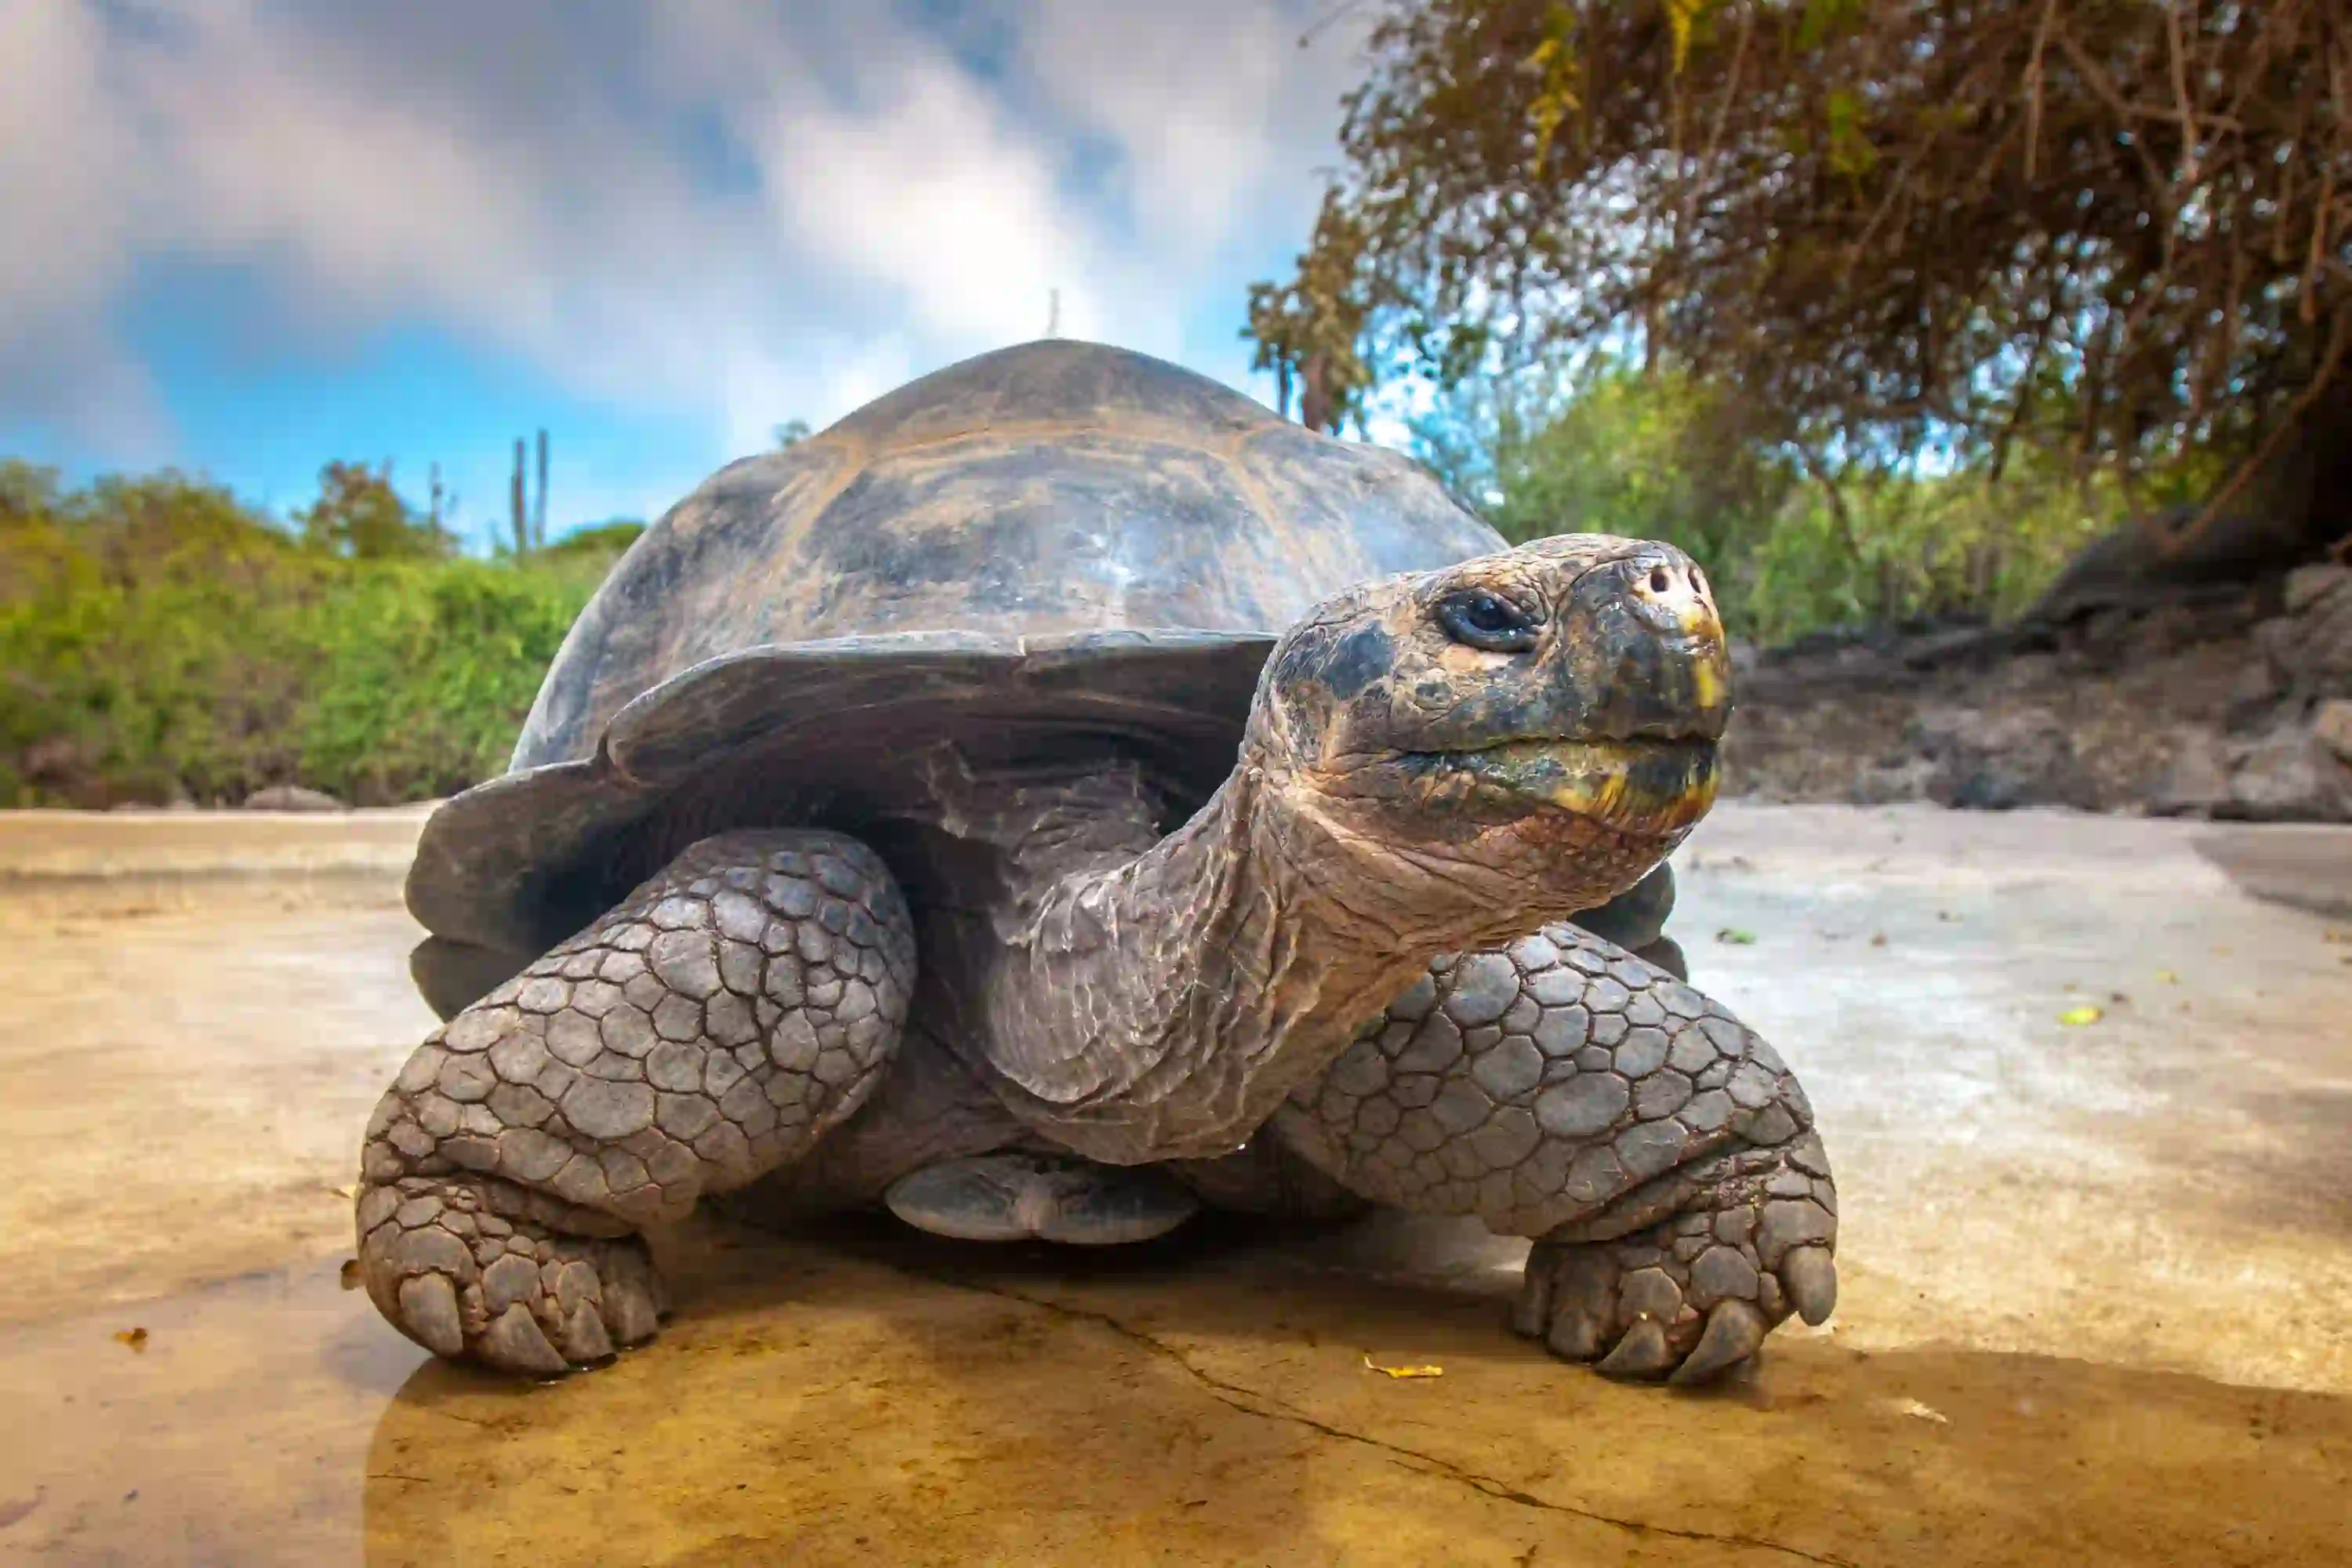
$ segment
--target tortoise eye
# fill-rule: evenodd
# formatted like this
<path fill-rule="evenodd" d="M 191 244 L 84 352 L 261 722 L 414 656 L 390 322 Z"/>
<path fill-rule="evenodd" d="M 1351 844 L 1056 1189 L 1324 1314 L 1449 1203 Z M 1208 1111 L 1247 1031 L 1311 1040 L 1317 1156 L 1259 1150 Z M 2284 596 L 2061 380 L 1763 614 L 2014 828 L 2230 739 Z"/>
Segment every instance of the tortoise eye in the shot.
<path fill-rule="evenodd" d="M 1506 652 L 1524 651 L 1536 646 L 1537 623 L 1516 605 L 1494 593 L 1473 589 L 1449 595 L 1435 606 L 1434 616 L 1439 626 L 1454 641 L 1486 651 Z"/>

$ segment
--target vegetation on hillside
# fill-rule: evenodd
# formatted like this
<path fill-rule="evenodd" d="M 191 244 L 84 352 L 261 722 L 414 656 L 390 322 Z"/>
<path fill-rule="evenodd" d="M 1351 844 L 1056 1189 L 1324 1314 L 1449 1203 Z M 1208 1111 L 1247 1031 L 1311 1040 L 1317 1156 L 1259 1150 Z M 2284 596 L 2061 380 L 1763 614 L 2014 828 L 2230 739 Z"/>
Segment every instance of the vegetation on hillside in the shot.
<path fill-rule="evenodd" d="M 358 803 L 383 803 L 442 795 L 499 771 L 542 673 L 580 607 L 640 524 L 590 530 L 524 560 L 467 560 L 449 537 L 403 504 L 384 473 L 337 463 L 324 471 L 320 500 L 284 528 L 218 487 L 175 473 L 106 479 L 69 490 L 48 470 L 0 461 L 0 805 L 105 805 L 179 800 L 233 804 L 266 784 L 298 782 Z"/>
<path fill-rule="evenodd" d="M 282 525 L 216 486 L 170 471 L 64 488 L 52 472 L 0 460 L 0 805 L 235 803 L 262 785 L 295 782 L 364 805 L 444 795 L 500 771 L 541 679 L 580 607 L 644 525 L 622 521 L 582 529 L 523 556 L 465 557 L 452 536 L 404 503 L 385 471 L 331 463 L 316 502 Z M 2073 485 L 2013 478 L 1996 498 L 1970 475 L 1886 478 L 1854 487 L 1834 511 L 1786 456 L 1756 442 L 1739 403 L 1687 378 L 1604 363 L 1574 377 L 1501 378 L 1465 384 L 1415 425 L 1418 455 L 1514 540 L 1576 526 L 1675 540 L 1708 565 L 1735 630 L 1769 642 L 1856 620 L 2005 611 L 2031 597 L 2101 517 Z"/>

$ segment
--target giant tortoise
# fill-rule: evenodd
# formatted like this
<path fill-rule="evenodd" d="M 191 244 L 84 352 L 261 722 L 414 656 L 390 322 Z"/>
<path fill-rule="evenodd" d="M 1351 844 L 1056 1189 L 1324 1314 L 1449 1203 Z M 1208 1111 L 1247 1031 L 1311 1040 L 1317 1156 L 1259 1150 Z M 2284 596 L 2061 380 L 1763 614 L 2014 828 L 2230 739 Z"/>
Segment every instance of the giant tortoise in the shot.
<path fill-rule="evenodd" d="M 988 353 L 914 382 L 797 446 L 726 467 L 635 542 L 584 610 L 547 674 L 506 774 L 453 798 L 429 819 L 409 881 L 418 983 L 447 1021 L 410 1057 L 366 1128 L 356 1217 L 362 1278 L 381 1312 L 432 1352 L 528 1374 L 554 1375 L 654 1336 L 664 1299 L 641 1236 L 718 1194 L 754 1218 L 867 1205 L 949 1236 L 1108 1244 L 1159 1235 L 1203 1205 L 1315 1216 L 1365 1204 L 1476 1217 L 1533 1241 L 1514 1326 L 1609 1374 L 1697 1382 L 1744 1362 L 1791 1310 L 1818 1323 L 1833 1306 L 1835 1198 L 1807 1100 L 1772 1048 L 1687 984 L 1658 926 L 1672 898 L 1663 862 L 1710 805 L 1728 701 L 1727 647 L 1703 574 L 1669 545 L 1573 533 L 1512 549 L 1404 458 L 1307 431 L 1193 373 L 1116 349 L 1055 340 Z"/>

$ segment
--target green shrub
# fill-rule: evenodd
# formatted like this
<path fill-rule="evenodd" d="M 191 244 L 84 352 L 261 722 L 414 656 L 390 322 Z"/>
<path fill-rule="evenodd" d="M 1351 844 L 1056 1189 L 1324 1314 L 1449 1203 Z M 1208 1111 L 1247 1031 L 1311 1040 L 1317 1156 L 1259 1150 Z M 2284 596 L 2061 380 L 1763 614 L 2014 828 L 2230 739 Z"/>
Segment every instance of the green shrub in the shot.
<path fill-rule="evenodd" d="M 436 558 L 380 516 L 366 530 L 335 529 L 307 543 L 215 488 L 175 475 L 103 479 L 69 492 L 47 471 L 0 462 L 0 805 L 234 802 L 263 784 L 296 781 L 367 804 L 442 795 L 501 771 L 517 729 L 564 633 L 625 541 L 609 536 L 519 563 Z"/>
<path fill-rule="evenodd" d="M 443 795 L 501 772 L 542 675 L 595 583 L 508 564 L 463 560 L 428 565 L 392 564 L 352 574 L 319 606 L 316 637 L 318 679 L 291 734 L 302 782 L 363 804 Z"/>

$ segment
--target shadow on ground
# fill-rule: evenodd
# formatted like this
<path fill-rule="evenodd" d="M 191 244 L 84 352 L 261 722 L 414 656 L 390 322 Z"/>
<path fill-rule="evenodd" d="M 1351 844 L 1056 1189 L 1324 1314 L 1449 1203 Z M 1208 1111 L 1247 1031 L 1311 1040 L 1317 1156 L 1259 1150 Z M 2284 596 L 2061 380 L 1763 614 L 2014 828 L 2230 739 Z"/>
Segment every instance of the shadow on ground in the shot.
<path fill-rule="evenodd" d="M 411 1375 L 374 1431 L 364 1508 L 370 1564 L 597 1557 L 599 1542 L 629 1542 L 649 1560 L 972 1563 L 2323 1563 L 2352 1555 L 2343 1501 L 2352 1400 L 2263 1391 L 2057 1359 L 1928 1349 L 1868 1355 L 1819 1336 L 1790 1339 L 1743 1385 L 1697 1397 L 1614 1385 L 1507 1335 L 1508 1274 L 1466 1272 L 1445 1283 L 1383 1281 L 1380 1254 L 1426 1255 L 1419 1237 L 1292 1237 L 1226 1226 L 1155 1249 L 1081 1258 L 943 1244 L 878 1224 L 843 1224 L 790 1243 L 712 1226 L 667 1247 L 687 1303 L 662 1342 L 595 1375 L 523 1394 L 432 1363 Z M 1444 1376 L 1398 1381 L 1363 1366 L 1437 1363 Z"/>

